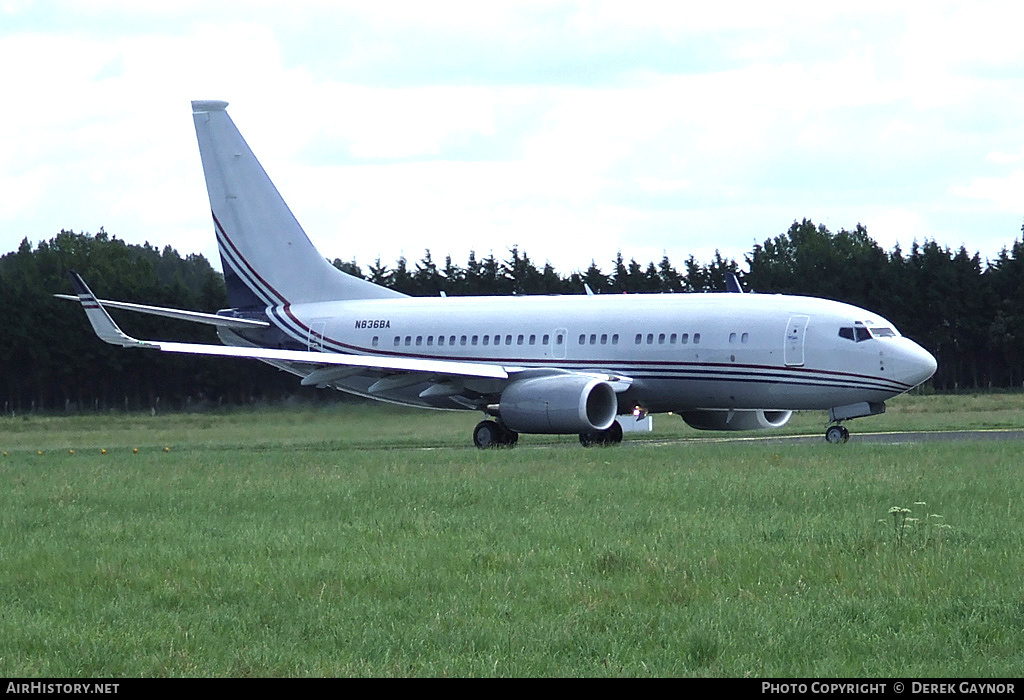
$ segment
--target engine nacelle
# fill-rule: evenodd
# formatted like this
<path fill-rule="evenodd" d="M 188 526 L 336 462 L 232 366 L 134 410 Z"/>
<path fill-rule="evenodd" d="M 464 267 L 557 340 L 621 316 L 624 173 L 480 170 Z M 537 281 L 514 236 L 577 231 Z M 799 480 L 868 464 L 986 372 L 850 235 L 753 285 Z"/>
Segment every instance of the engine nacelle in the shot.
<path fill-rule="evenodd" d="M 784 426 L 792 416 L 792 411 L 768 410 L 736 410 L 732 411 L 722 410 L 702 410 L 679 413 L 684 422 L 691 427 L 702 430 L 733 431 L 744 431 L 777 428 Z"/>
<path fill-rule="evenodd" d="M 499 413 L 504 424 L 513 431 L 527 433 L 564 434 L 592 432 L 607 429 L 616 418 L 618 403 L 614 389 L 605 381 L 585 376 L 566 374 L 523 379 L 510 384 L 500 396 Z"/>

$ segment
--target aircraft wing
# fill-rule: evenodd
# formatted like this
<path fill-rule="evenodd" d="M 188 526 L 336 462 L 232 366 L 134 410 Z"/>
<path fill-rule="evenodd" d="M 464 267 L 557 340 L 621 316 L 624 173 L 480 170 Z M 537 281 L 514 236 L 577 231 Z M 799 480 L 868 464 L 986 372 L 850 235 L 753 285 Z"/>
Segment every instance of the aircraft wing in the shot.
<path fill-rule="evenodd" d="M 161 350 L 165 352 L 269 360 L 281 362 L 306 363 L 321 366 L 337 366 L 496 379 L 508 379 L 510 371 L 518 371 L 522 368 L 505 368 L 497 365 L 471 362 L 394 357 L 367 356 L 253 347 L 227 346 L 143 340 L 133 338 L 122 331 L 109 315 L 104 307 L 77 273 L 69 270 L 69 275 L 82 305 L 94 330 L 101 340 L 114 345 Z"/>
<path fill-rule="evenodd" d="M 270 324 L 264 321 L 223 316 L 212 314 L 131 303 L 125 302 L 96 299 L 97 303 L 102 306 L 159 316 L 223 327 L 241 329 L 269 328 Z M 52 295 L 57 298 L 75 301 L 81 301 L 80 296 L 60 294 Z M 73 283 L 78 283 L 72 278 Z"/>

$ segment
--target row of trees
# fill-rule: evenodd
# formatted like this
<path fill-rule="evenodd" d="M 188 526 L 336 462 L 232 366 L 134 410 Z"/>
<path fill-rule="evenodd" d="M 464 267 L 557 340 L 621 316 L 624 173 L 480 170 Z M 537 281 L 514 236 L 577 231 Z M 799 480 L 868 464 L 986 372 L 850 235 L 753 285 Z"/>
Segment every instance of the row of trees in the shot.
<path fill-rule="evenodd" d="M 75 269 L 95 286 L 100 297 L 187 309 L 214 311 L 227 305 L 223 278 L 201 254 L 182 257 L 169 245 L 161 251 L 150 245 L 130 245 L 100 230 L 95 236 L 64 231 L 33 249 L 26 239 L 17 250 L 0 258 L 0 306 L 3 310 L 4 331 L 0 341 L 0 399 L 7 414 L 33 410 L 179 407 L 206 401 L 246 402 L 255 397 L 278 396 L 294 390 L 295 383 L 262 363 L 212 362 L 195 357 L 116 349 L 99 341 L 92 333 L 79 304 L 54 298 L 53 293 L 72 293 L 65 271 Z M 211 327 L 133 313 L 111 311 L 125 330 L 136 337 L 219 343 Z"/>
<path fill-rule="evenodd" d="M 439 266 L 429 250 L 413 266 L 403 257 L 391 269 L 378 260 L 364 272 L 355 261 L 333 261 L 338 268 L 411 295 L 542 294 L 583 294 L 585 284 L 596 293 L 698 293 L 724 290 L 727 273 L 737 274 L 746 289 L 760 293 L 802 294 L 838 299 L 876 311 L 935 354 L 940 367 L 932 383 L 938 390 L 1022 386 L 1024 374 L 1024 243 L 1017 241 L 987 262 L 963 248 L 954 251 L 930 241 L 884 252 L 863 226 L 834 233 L 805 219 L 784 233 L 755 246 L 745 257 L 745 269 L 718 254 L 705 264 L 690 256 L 678 270 L 666 255 L 659 262 L 640 263 L 617 254 L 607 273 L 593 261 L 587 269 L 562 275 L 547 262 L 541 267 L 515 245 L 504 259 L 471 255 L 463 267 L 449 257 Z M 228 305 L 222 277 L 201 254 L 182 257 L 172 248 L 128 244 L 102 231 L 94 235 L 65 231 L 33 248 L 26 239 L 17 250 L 0 258 L 0 308 L 4 308 L 5 332 L 0 345 L 0 399 L 8 412 L 38 409 L 185 406 L 199 402 L 246 402 L 255 399 L 276 399 L 301 392 L 296 379 L 260 363 L 117 350 L 99 342 L 89 330 L 79 306 L 52 297 L 54 292 L 70 292 L 65 270 L 75 269 L 97 284 L 102 297 L 212 312 Z M 211 328 L 156 317 L 114 312 L 126 331 L 136 336 L 217 343 Z"/>
<path fill-rule="evenodd" d="M 641 293 L 718 291 L 724 289 L 726 272 L 741 274 L 736 261 L 724 259 L 716 250 L 715 260 L 703 265 L 692 256 L 686 259 L 682 273 L 676 269 L 666 255 L 658 263 L 650 262 L 645 267 L 632 258 L 627 264 L 620 251 L 613 262 L 611 272 L 607 274 L 593 260 L 585 271 L 576 271 L 563 276 L 547 261 L 540 269 L 527 254 L 514 245 L 509 250 L 509 258 L 500 261 L 492 253 L 482 260 L 477 259 L 475 252 L 470 252 L 465 268 L 455 264 L 450 256 L 446 257 L 444 265 L 439 268 L 428 248 L 423 258 L 411 268 L 404 257 L 399 259 L 394 269 L 390 269 L 378 259 L 365 273 L 355 261 L 345 262 L 337 258 L 332 263 L 341 270 L 411 295 L 422 296 L 436 296 L 442 292 L 452 295 L 580 294 L 586 284 L 596 293 Z"/>

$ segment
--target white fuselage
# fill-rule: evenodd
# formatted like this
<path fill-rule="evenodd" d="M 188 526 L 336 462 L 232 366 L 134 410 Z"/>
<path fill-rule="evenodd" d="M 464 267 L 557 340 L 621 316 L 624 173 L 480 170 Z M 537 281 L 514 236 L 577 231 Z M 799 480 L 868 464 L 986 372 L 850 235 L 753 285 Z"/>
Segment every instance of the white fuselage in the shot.
<path fill-rule="evenodd" d="M 914 342 L 899 335 L 888 321 L 855 306 L 827 300 L 797 296 L 717 293 L 703 294 L 410 298 L 323 302 L 270 308 L 268 315 L 289 337 L 289 344 L 296 349 L 392 357 L 476 361 L 511 367 L 542 368 L 628 376 L 633 384 L 620 395 L 620 406 L 636 405 L 653 412 L 699 409 L 822 409 L 864 401 L 877 402 L 907 391 L 929 377 L 935 368 L 934 358 Z M 355 376 L 329 382 L 340 389 L 416 405 L 443 408 L 470 408 L 436 396 L 420 397 L 420 383 L 392 387 L 387 391 L 369 391 L 372 381 Z M 841 336 L 840 329 L 860 327 L 861 338 Z M 481 393 L 489 390 L 488 380 L 475 380 Z M 301 375 L 309 371 L 293 364 L 287 368 Z M 869 328 L 885 332 L 870 335 Z"/>

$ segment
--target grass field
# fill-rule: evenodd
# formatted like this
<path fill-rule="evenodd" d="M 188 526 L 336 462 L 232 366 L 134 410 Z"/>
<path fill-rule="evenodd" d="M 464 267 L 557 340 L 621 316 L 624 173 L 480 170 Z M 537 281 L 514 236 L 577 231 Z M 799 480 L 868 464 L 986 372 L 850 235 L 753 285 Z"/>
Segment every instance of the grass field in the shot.
<path fill-rule="evenodd" d="M 526 436 L 515 450 L 478 451 L 467 446 L 476 415 L 407 411 L 385 406 L 347 406 L 192 414 L 1 418 L 0 426 L 0 675 L 46 677 L 222 676 L 841 676 L 882 677 L 1019 676 L 1024 668 L 1024 520 L 1019 441 L 894 445 L 857 444 L 855 434 L 873 430 L 1024 427 L 1024 395 L 1004 394 L 965 397 L 925 396 L 897 399 L 884 416 L 849 423 L 855 438 L 844 446 L 705 442 L 675 419 L 656 417 L 656 432 L 614 448 L 582 449 L 574 439 Z M 796 416 L 789 432 L 822 433 L 822 414 Z"/>

